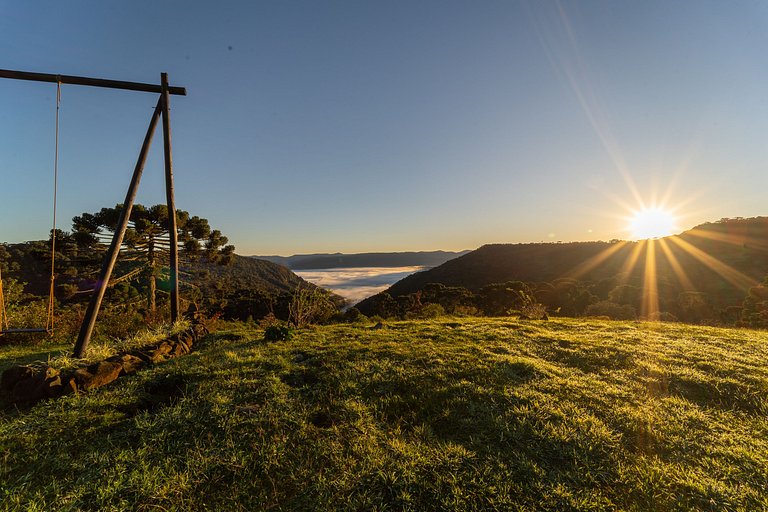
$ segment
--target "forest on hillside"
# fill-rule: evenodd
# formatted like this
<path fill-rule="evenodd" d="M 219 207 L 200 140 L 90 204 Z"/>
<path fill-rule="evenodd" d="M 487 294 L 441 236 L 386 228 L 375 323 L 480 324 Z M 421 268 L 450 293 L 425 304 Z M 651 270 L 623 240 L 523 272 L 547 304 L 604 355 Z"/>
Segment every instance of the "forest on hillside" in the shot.
<path fill-rule="evenodd" d="M 488 245 L 433 269 L 408 276 L 380 294 L 366 299 L 356 306 L 363 314 L 405 318 L 441 312 L 493 316 L 508 314 L 578 316 L 596 316 L 614 319 L 637 319 L 679 321 L 690 323 L 720 325 L 768 326 L 768 282 L 762 283 L 768 270 L 768 217 L 726 219 L 698 226 L 679 235 L 656 240 L 639 241 L 509 244 Z"/>
<path fill-rule="evenodd" d="M 285 267 L 269 262 L 236 255 L 226 236 L 210 226 L 207 220 L 179 210 L 177 216 L 180 263 L 180 285 L 183 309 L 193 304 L 209 316 L 243 320 L 271 317 L 288 321 L 291 305 L 297 294 L 311 297 L 316 303 L 319 320 L 338 312 L 342 299 L 305 281 Z M 168 318 L 169 268 L 169 239 L 166 227 L 168 211 L 164 204 L 148 207 L 135 204 L 115 269 L 109 283 L 96 334 L 117 339 L 147 325 L 153 325 Z M 63 338 L 75 335 L 94 287 L 122 207 L 118 206 L 74 217 L 71 231 L 57 230 L 55 234 L 54 281 L 53 299 L 56 311 L 57 335 Z M 0 244 L 0 269 L 6 326 L 17 328 L 36 328 L 45 325 L 51 272 L 53 235 L 48 240 Z"/>

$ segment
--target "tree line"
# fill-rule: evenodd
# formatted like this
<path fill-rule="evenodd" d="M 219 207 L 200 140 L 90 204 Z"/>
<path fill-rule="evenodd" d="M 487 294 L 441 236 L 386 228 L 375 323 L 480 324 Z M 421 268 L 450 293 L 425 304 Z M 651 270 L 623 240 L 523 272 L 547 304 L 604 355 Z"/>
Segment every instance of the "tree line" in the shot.
<path fill-rule="evenodd" d="M 705 293 L 692 291 L 675 292 L 673 288 L 660 286 L 655 300 L 659 307 L 649 315 L 643 305 L 649 301 L 648 293 L 640 283 L 627 282 L 621 275 L 593 282 L 564 278 L 550 282 L 530 283 L 515 281 L 486 285 L 475 291 L 459 286 L 448 286 L 438 283 L 429 283 L 416 292 L 395 296 L 383 291 L 357 305 L 361 313 L 370 316 L 405 319 L 450 314 L 477 316 L 494 316 L 517 315 L 532 318 L 544 318 L 550 315 L 573 317 L 598 317 L 619 320 L 651 320 L 674 321 L 696 324 L 768 327 L 768 280 L 750 290 L 742 305 L 722 308 Z"/>

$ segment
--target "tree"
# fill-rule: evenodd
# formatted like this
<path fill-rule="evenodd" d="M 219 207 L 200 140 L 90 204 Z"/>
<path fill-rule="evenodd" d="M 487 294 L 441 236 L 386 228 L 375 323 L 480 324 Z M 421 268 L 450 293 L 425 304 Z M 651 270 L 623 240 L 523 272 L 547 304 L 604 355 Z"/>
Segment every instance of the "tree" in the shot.
<path fill-rule="evenodd" d="M 291 302 L 289 306 L 289 320 L 295 327 L 300 328 L 316 323 L 321 323 L 327 321 L 338 309 L 334 303 L 330 293 L 316 286 L 308 284 L 301 284 L 294 290 Z"/>
<path fill-rule="evenodd" d="M 136 203 L 132 209 L 128 227 L 123 240 L 120 275 L 111 279 L 110 286 L 129 280 L 138 280 L 145 286 L 147 310 L 151 314 L 155 314 L 157 283 L 168 264 L 170 249 L 170 240 L 167 229 L 169 212 L 166 205 L 144 206 Z M 203 261 L 227 265 L 234 257 L 234 246 L 228 245 L 228 239 L 218 230 L 211 230 L 208 220 L 197 216 L 190 217 L 187 211 L 177 210 L 176 217 L 181 256 L 190 262 Z M 95 250 L 110 242 L 118 223 L 123 206 L 119 204 L 112 208 L 102 208 L 99 212 L 82 214 L 73 218 L 72 240 L 79 248 Z"/>
<path fill-rule="evenodd" d="M 464 307 L 473 306 L 474 296 L 471 291 L 463 287 L 446 286 L 440 283 L 427 283 L 422 290 L 421 302 L 426 303 L 441 305 L 445 312 L 452 314 Z"/>
<path fill-rule="evenodd" d="M 754 327 L 763 328 L 768 327 L 768 275 L 763 282 L 757 286 L 750 288 L 747 295 L 744 300 L 741 312 L 741 325 L 749 327 Z"/>
<path fill-rule="evenodd" d="M 682 321 L 688 323 L 702 323 L 706 321 L 711 320 L 715 317 L 715 312 L 709 302 L 707 295 L 701 292 L 687 291 L 679 293 L 677 301 L 678 309 L 678 318 Z"/>
<path fill-rule="evenodd" d="M 520 309 L 532 295 L 530 288 L 525 283 L 518 281 L 510 281 L 505 283 L 498 283 L 486 285 L 480 289 L 477 298 L 477 306 L 486 316 L 501 316 L 510 314 L 511 311 Z"/>

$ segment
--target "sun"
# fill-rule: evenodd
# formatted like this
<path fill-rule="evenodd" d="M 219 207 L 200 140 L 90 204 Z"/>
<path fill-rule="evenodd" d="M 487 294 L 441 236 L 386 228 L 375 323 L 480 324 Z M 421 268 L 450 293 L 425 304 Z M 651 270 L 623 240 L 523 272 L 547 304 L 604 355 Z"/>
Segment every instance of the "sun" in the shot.
<path fill-rule="evenodd" d="M 671 235 L 678 229 L 676 217 L 671 213 L 663 208 L 655 207 L 644 208 L 634 213 L 629 222 L 628 229 L 634 239 L 638 240 L 659 238 Z"/>

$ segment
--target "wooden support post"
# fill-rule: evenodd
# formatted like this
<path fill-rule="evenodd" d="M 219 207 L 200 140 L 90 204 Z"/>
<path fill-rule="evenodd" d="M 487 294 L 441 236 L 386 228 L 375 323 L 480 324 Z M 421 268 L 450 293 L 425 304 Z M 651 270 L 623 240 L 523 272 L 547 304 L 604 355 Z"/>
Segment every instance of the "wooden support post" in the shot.
<path fill-rule="evenodd" d="M 170 96 L 167 73 L 161 73 L 162 99 L 162 122 L 164 149 L 165 183 L 166 187 L 166 196 L 168 212 L 168 226 L 170 249 L 170 280 L 171 322 L 176 322 L 179 318 L 179 295 L 178 272 L 178 240 L 176 212 L 174 194 L 170 120 L 169 115 L 170 108 L 169 101 Z"/>
<path fill-rule="evenodd" d="M 139 184 L 158 119 L 161 114 L 163 103 L 162 95 L 154 111 L 146 134 L 139 155 L 125 199 L 111 244 L 102 266 L 101 271 L 83 321 L 74 350 L 74 356 L 81 359 L 86 352 L 103 298 L 118 256 L 129 220 Z"/>

